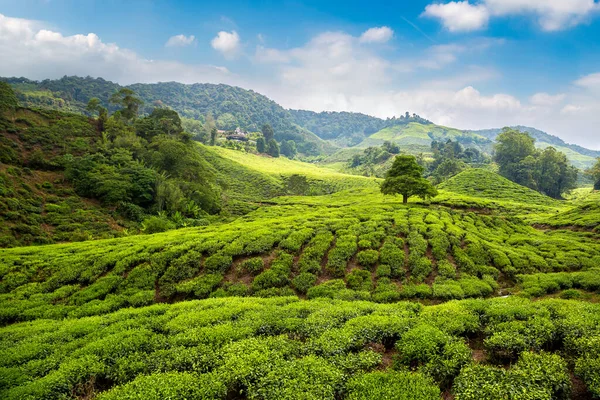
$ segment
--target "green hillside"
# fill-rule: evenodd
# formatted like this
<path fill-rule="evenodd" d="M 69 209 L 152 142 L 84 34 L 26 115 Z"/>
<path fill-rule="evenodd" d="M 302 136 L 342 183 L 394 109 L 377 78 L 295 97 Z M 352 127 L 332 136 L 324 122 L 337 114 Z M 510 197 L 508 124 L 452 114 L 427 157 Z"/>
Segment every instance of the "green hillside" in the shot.
<path fill-rule="evenodd" d="M 385 128 L 371 135 L 358 145 L 358 147 L 365 147 L 382 145 L 384 141 L 390 141 L 399 145 L 404 150 L 412 153 L 427 152 L 431 152 L 431 141 L 446 141 L 448 140 L 457 141 L 463 145 L 471 147 L 475 147 L 487 151 L 491 150 L 491 142 L 482 136 L 466 133 L 457 129 L 440 126 L 433 124 L 423 124 L 415 122 L 411 122 L 405 125 L 398 125 Z"/>
<path fill-rule="evenodd" d="M 150 113 L 156 105 L 166 105 L 178 112 L 183 117 L 204 121 L 206 114 L 211 113 L 215 119 L 219 129 L 233 130 L 237 127 L 250 131 L 260 131 L 263 124 L 268 123 L 274 128 L 276 140 L 295 140 L 301 152 L 311 154 L 333 151 L 334 147 L 330 144 L 321 140 L 311 132 L 295 124 L 289 112 L 273 101 L 264 96 L 253 91 L 227 85 L 201 84 L 188 85 L 174 82 L 151 84 L 134 84 L 127 87 L 133 90 L 144 101 L 141 113 Z M 85 113 L 85 108 L 89 100 L 94 97 L 99 98 L 102 104 L 112 110 L 109 101 L 110 96 L 122 87 L 115 83 L 99 78 L 64 77 L 58 80 L 33 81 L 23 78 L 0 78 L 13 85 L 22 104 L 28 107 L 43 107 Z"/>
<path fill-rule="evenodd" d="M 472 168 L 465 171 L 451 178 L 439 186 L 440 189 L 458 194 L 494 200 L 516 202 L 540 205 L 558 205 L 557 201 L 526 187 L 517 184 L 489 170 Z"/>

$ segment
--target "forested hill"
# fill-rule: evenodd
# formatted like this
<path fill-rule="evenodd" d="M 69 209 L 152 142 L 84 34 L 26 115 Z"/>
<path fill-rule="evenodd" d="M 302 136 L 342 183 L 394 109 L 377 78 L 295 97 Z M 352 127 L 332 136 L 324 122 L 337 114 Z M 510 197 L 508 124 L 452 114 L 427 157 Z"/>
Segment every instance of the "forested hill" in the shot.
<path fill-rule="evenodd" d="M 167 105 L 184 117 L 203 121 L 208 113 L 212 114 L 219 129 L 232 130 L 238 127 L 248 131 L 260 131 L 262 125 L 268 123 L 273 127 L 277 140 L 295 140 L 300 151 L 307 154 L 318 154 L 331 149 L 331 145 L 323 141 L 307 130 L 295 124 L 289 112 L 279 105 L 265 96 L 253 91 L 222 84 L 184 84 L 173 82 L 152 84 L 136 84 L 128 86 L 143 100 L 144 104 L 140 110 L 142 114 L 149 114 L 156 105 Z M 89 100 L 96 97 L 110 110 L 109 97 L 123 86 L 100 78 L 65 77 L 57 80 L 32 81 L 25 78 L 0 78 L 11 85 L 16 91 L 21 104 L 27 107 L 39 107 L 57 109 L 83 113 Z"/>

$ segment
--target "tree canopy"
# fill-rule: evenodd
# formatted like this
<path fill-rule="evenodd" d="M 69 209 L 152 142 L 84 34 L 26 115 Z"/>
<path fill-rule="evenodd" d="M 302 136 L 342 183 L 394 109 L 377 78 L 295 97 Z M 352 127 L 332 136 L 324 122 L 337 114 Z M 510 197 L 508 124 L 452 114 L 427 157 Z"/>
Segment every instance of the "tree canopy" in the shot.
<path fill-rule="evenodd" d="M 425 199 L 437 196 L 437 190 L 427 179 L 423 178 L 423 174 L 424 168 L 418 164 L 414 156 L 406 155 L 401 155 L 396 157 L 391 168 L 386 174 L 385 180 L 381 186 L 381 192 L 386 195 L 395 195 L 400 194 L 403 198 L 403 203 L 407 203 L 409 198 L 413 196 L 417 196 Z"/>
<path fill-rule="evenodd" d="M 565 154 L 556 150 L 552 147 L 548 147 L 542 151 L 535 149 L 535 139 L 528 134 L 511 128 L 506 128 L 498 135 L 494 159 L 498 165 L 500 174 L 514 182 L 538 191 L 551 197 L 558 199 L 565 193 L 576 187 L 578 171 L 575 167 L 571 166 Z"/>

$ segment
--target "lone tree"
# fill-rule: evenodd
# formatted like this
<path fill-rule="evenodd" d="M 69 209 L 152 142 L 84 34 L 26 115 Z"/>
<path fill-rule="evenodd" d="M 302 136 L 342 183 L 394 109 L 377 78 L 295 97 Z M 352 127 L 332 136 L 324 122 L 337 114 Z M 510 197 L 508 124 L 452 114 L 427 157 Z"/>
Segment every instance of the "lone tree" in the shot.
<path fill-rule="evenodd" d="M 403 203 L 407 203 L 409 198 L 413 196 L 418 196 L 424 199 L 435 197 L 438 193 L 434 186 L 426 179 L 422 176 L 424 168 L 417 163 L 415 156 L 401 155 L 396 157 L 391 168 L 386 174 L 385 180 L 381 186 L 381 192 L 385 195 L 394 195 L 401 194 L 403 197 Z"/>

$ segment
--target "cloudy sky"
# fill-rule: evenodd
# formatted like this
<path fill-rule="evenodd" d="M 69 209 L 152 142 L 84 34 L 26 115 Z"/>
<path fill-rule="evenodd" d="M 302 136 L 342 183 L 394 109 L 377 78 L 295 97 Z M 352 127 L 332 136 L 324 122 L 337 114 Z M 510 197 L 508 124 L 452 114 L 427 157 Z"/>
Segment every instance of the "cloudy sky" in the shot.
<path fill-rule="evenodd" d="M 254 1 L 46 0 L 0 0 L 0 76 L 23 76 L 33 79 L 57 78 L 65 75 L 98 76 L 121 83 L 168 81 L 226 83 L 261 92 L 287 108 L 361 112 L 385 118 L 413 111 L 440 124 L 465 129 L 478 129 L 520 124 L 534 126 L 571 142 L 600 150 L 600 2 L 593 0 L 496 0 L 326 1 Z"/>

